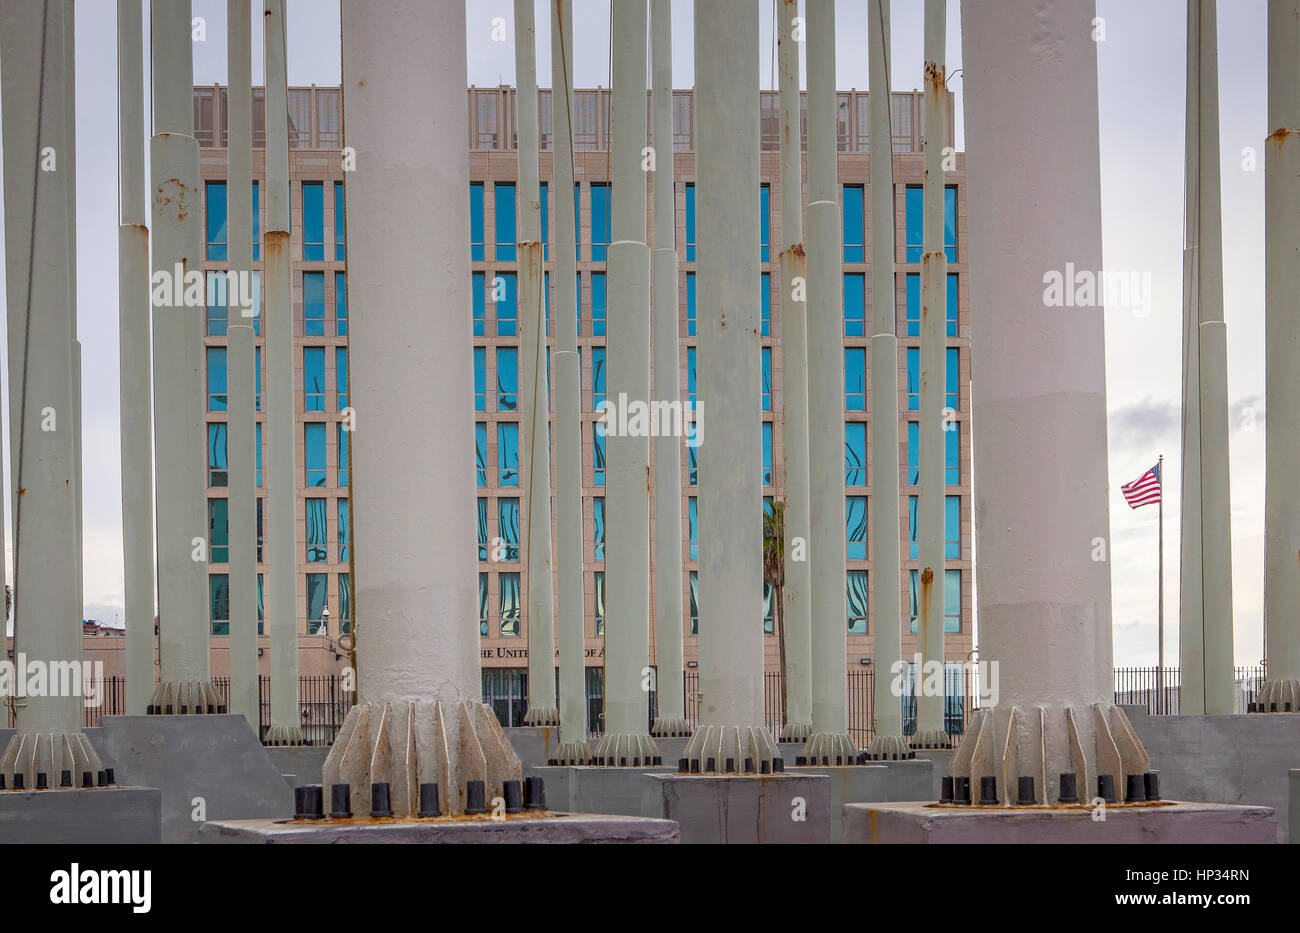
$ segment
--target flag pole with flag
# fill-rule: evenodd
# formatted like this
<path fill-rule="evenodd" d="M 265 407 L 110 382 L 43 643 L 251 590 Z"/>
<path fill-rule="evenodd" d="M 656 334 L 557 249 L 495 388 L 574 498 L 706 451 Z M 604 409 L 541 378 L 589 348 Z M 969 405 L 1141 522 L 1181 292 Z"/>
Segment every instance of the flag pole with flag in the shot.
<path fill-rule="evenodd" d="M 1163 485 L 1162 476 L 1163 456 L 1159 455 L 1157 464 L 1137 479 L 1122 486 L 1121 490 L 1127 503 L 1133 509 L 1152 504 L 1158 504 L 1158 652 L 1156 713 L 1165 713 L 1164 681 L 1163 570 Z"/>

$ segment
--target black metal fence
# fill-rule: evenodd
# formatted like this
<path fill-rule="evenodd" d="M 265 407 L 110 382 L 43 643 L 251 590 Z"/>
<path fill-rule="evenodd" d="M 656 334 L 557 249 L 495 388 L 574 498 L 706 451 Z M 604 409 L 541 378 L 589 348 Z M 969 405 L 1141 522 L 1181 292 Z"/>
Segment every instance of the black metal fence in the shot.
<path fill-rule="evenodd" d="M 332 745 L 351 707 L 351 698 L 340 675 L 299 676 L 299 720 L 309 745 Z M 1180 668 L 1125 667 L 1114 670 L 1114 703 L 1143 706 L 1152 715 L 1179 714 Z M 944 728 L 958 745 L 971 715 L 980 705 L 979 667 L 975 665 L 951 665 L 943 672 Z M 866 748 L 874 737 L 874 667 L 847 671 L 848 731 L 859 747 Z M 504 679 L 484 673 L 484 698 L 505 726 L 521 725 L 527 697 L 526 669 L 499 669 L 512 675 Z M 103 716 L 126 714 L 125 677 L 110 675 L 91 685 L 84 710 L 84 726 L 98 726 Z M 1236 666 L 1234 676 L 1234 710 L 1243 714 L 1257 697 L 1265 679 L 1264 666 Z M 910 674 L 899 674 L 891 692 L 901 697 L 905 736 L 916 732 L 917 696 L 921 689 L 936 689 L 935 682 L 918 684 Z M 775 736 L 784 728 L 780 672 L 764 672 L 764 721 Z M 587 668 L 587 698 L 592 735 L 603 732 L 603 669 Z M 685 671 L 683 684 L 686 718 L 693 728 L 698 724 L 701 697 L 698 671 Z M 270 678 L 259 676 L 260 734 L 263 738 L 271 723 Z M 229 703 L 229 678 L 213 678 L 217 691 Z M 14 706 L 5 699 L 5 721 L 10 728 L 14 726 Z M 658 715 L 658 696 L 650 691 L 650 721 Z"/>

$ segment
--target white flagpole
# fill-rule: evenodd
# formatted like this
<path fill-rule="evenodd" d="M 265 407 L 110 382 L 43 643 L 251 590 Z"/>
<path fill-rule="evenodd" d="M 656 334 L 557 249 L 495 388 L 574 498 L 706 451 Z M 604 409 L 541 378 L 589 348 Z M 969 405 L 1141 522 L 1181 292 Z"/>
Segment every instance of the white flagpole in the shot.
<path fill-rule="evenodd" d="M 1156 714 L 1168 712 L 1163 708 L 1165 704 L 1164 689 L 1164 631 L 1163 616 L 1164 600 L 1163 577 L 1163 455 L 1159 455 L 1158 465 L 1158 477 L 1160 488 L 1158 531 L 1158 641 L 1157 693 Z"/>

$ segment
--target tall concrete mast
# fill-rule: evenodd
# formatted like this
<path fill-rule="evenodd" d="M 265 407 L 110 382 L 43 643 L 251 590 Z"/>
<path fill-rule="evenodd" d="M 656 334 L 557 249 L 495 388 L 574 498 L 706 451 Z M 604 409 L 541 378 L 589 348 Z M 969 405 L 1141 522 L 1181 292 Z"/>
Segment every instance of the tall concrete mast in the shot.
<path fill-rule="evenodd" d="M 264 43 L 266 134 L 267 221 L 265 233 L 263 287 L 267 360 L 266 423 L 267 492 L 264 509 L 267 544 L 267 574 L 264 605 L 271 650 L 271 724 L 264 741 L 273 746 L 303 743 L 298 707 L 297 595 L 296 446 L 294 403 L 293 315 L 291 297 L 291 255 L 285 0 L 264 0 Z"/>
<path fill-rule="evenodd" d="M 528 710 L 523 721 L 530 726 L 558 726 L 559 715 L 556 703 L 554 590 L 552 570 L 549 407 L 547 379 L 546 313 L 538 158 L 538 103 L 533 0 L 515 0 L 514 8 L 518 130 L 519 289 L 518 296 L 524 377 L 520 392 L 525 474 L 528 483 L 527 514 L 524 530 L 528 572 Z"/>
<path fill-rule="evenodd" d="M 561 765 L 587 764 L 590 759 L 585 679 L 585 604 L 583 582 L 581 396 L 576 317 L 562 310 L 577 307 L 576 209 L 567 192 L 574 190 L 574 166 L 572 126 L 573 94 L 572 4 L 567 0 L 551 0 L 552 98 L 554 152 L 551 209 L 555 217 L 553 276 L 557 312 L 553 364 L 556 388 L 555 421 L 557 544 L 555 555 L 558 579 L 560 676 L 559 681 L 560 743 L 556 760 Z"/>
<path fill-rule="evenodd" d="M 382 4 L 345 0 L 341 5 L 345 139 L 358 158 L 345 190 L 349 240 L 349 296 L 371 312 L 351 322 L 352 390 L 359 434 L 367 440 L 354 446 L 352 487 L 357 540 L 367 542 L 355 555 L 357 606 L 365 606 L 365 620 L 357 630 L 358 698 L 324 764 L 324 784 L 349 783 L 354 814 L 370 815 L 372 787 L 387 782 L 394 816 L 414 816 L 420 783 L 438 783 L 443 814 L 464 812 L 468 782 L 483 781 L 486 800 L 502 794 L 504 780 L 522 780 L 522 768 L 494 714 L 480 700 L 479 636 L 472 622 L 477 605 L 475 552 L 462 546 L 474 533 L 473 430 L 468 190 L 465 21 L 464 3 L 393 0 Z M 432 475 L 445 493 L 430 497 L 425 486 Z"/>
<path fill-rule="evenodd" d="M 699 446 L 699 686 L 702 697 L 698 728 L 686 747 L 692 768 L 702 772 L 751 767 L 760 772 L 779 754 L 764 723 L 763 636 L 760 628 L 762 591 L 761 399 L 758 205 L 760 177 L 758 144 L 759 4 L 751 0 L 714 0 L 694 6 L 699 261 L 698 266 L 698 398 L 708 426 L 708 440 Z"/>
<path fill-rule="evenodd" d="M 145 194 L 142 9 L 140 0 L 118 0 L 118 106 L 120 419 L 127 713 L 144 716 L 154 691 L 154 606 L 155 600 L 153 535 L 154 513 L 152 413 L 150 390 L 149 233 Z"/>
<path fill-rule="evenodd" d="M 1058 803 L 1060 774 L 1075 774 L 1079 797 L 1090 800 L 1100 774 L 1110 774 L 1121 789 L 1126 775 L 1145 773 L 1150 762 L 1120 708 L 1112 704 L 1110 563 L 1092 559 L 1093 541 L 1109 541 L 1104 309 L 1044 307 L 1043 274 L 1069 261 L 1080 269 L 1101 270 L 1102 246 L 1096 45 L 1092 39 L 1093 0 L 1004 0 L 998 3 L 963 2 L 962 23 L 969 186 L 968 206 L 972 303 L 987 310 L 974 334 L 974 450 L 976 529 L 981 656 L 999 663 L 998 705 L 977 711 L 952 761 L 953 776 L 996 777 L 999 800 L 1018 798 L 1019 777 L 1032 777 L 1038 802 Z M 1068 216 L 1068 225 L 1043 221 Z"/>
<path fill-rule="evenodd" d="M 1233 668 L 1227 370 L 1223 307 L 1216 0 L 1188 0 L 1188 25 L 1184 275 L 1183 466 L 1180 635 L 1181 709 L 1183 713 L 1227 714 L 1233 712 Z"/>
<path fill-rule="evenodd" d="M 946 0 L 924 0 L 924 136 L 923 245 L 921 277 L 919 462 L 918 541 L 919 570 L 918 591 L 919 640 L 923 665 L 944 661 L 945 581 L 945 446 L 948 424 L 943 416 L 946 386 L 946 254 L 944 248 L 945 193 L 942 151 L 946 141 L 946 73 L 945 58 Z M 931 680 L 923 676 L 924 669 L 916 672 L 918 723 L 911 742 L 913 748 L 948 748 L 951 743 L 943 727 L 945 695 L 924 688 Z"/>
<path fill-rule="evenodd" d="M 675 177 L 672 108 L 671 0 L 651 0 L 653 137 L 655 153 L 654 184 L 653 318 L 654 322 L 654 398 L 663 402 L 680 402 L 680 351 L 677 256 L 675 242 Z M 666 432 L 654 440 L 655 514 L 654 595 L 658 714 L 651 730 L 654 736 L 687 736 L 692 732 L 685 718 L 683 664 L 683 563 L 681 533 L 682 506 L 681 497 L 682 437 Z"/>
<path fill-rule="evenodd" d="M 1300 293 L 1300 2 L 1296 0 L 1271 0 L 1268 10 L 1268 135 L 1265 154 L 1266 294 L 1266 408 L 1276 429 L 1266 433 L 1265 583 L 1267 679 L 1259 700 L 1263 711 L 1300 712 L 1300 504 L 1294 487 L 1300 472 L 1300 443 L 1293 428 L 1300 416 L 1300 368 L 1294 364 L 1300 353 L 1300 316 L 1295 313 L 1296 296 Z"/>
<path fill-rule="evenodd" d="M 162 295 L 158 286 L 153 295 L 154 428 L 156 473 L 156 531 L 161 680 L 147 709 L 154 714 L 224 713 L 224 705 L 211 682 L 208 590 L 204 416 L 204 309 L 201 283 L 198 303 L 185 302 L 186 278 L 202 279 L 201 208 L 198 143 L 194 136 L 191 6 L 187 0 L 151 4 L 151 43 L 154 134 L 149 148 L 152 183 L 152 266 L 155 285 L 172 284 Z"/>
<path fill-rule="evenodd" d="M 10 789 L 20 774 L 27 789 L 35 787 L 40 773 L 52 788 L 65 768 L 78 776 L 99 769 L 99 759 L 82 733 L 80 594 L 76 589 L 78 538 L 76 464 L 80 426 L 75 399 L 76 250 L 71 249 L 75 206 L 75 168 L 73 3 L 67 0 L 42 4 L 6 4 L 0 12 L 0 93 L 3 109 L 5 234 L 7 281 L 12 483 L 14 498 L 14 651 L 17 664 L 46 664 L 51 679 L 71 680 L 73 689 L 48 691 L 59 695 L 13 696 L 17 730 L 0 757 L 0 773 Z"/>
<path fill-rule="evenodd" d="M 778 28 L 781 223 L 782 250 L 780 254 L 783 414 L 786 489 L 783 623 L 785 646 L 786 721 L 781 734 L 781 741 L 806 742 L 812 730 L 812 620 L 810 555 L 811 517 L 809 478 L 809 434 L 806 257 L 803 244 L 802 191 L 803 168 L 800 90 L 800 39 L 794 35 L 799 25 L 798 0 L 781 0 Z"/>
<path fill-rule="evenodd" d="M 228 501 L 230 712 L 243 714 L 256 734 L 260 726 L 256 545 L 255 389 L 256 385 L 253 308 L 241 305 L 252 293 L 246 288 L 235 291 L 238 282 L 252 283 L 252 201 L 251 0 L 228 0 L 228 175 L 227 192 L 228 215 L 228 316 L 228 468 L 230 472 Z M 237 294 L 241 301 L 229 300 Z"/>
<path fill-rule="evenodd" d="M 806 0 L 807 23 L 808 127 L 808 382 L 811 515 L 812 699 L 812 730 L 806 754 L 817 763 L 850 763 L 858 751 L 848 732 L 847 700 L 846 551 L 845 539 L 841 231 L 837 168 L 837 102 L 835 82 L 835 0 Z"/>
<path fill-rule="evenodd" d="M 909 745 L 903 734 L 901 697 L 893 691 L 895 665 L 901 661 L 901 591 L 899 438 L 897 338 L 895 332 L 895 274 L 896 236 L 890 119 L 890 0 L 874 0 L 868 3 L 871 228 L 872 310 L 874 333 L 871 340 L 871 448 L 874 453 L 871 477 L 872 567 L 874 638 L 874 736 L 867 754 L 877 761 L 909 757 Z"/>
<path fill-rule="evenodd" d="M 650 252 L 646 240 L 646 178 L 642 164 L 646 133 L 647 0 L 611 0 L 613 89 L 612 94 L 612 240 L 608 252 L 609 307 L 608 311 L 607 396 L 625 416 L 625 404 L 650 402 Z M 598 765 L 639 766 L 658 754 L 649 732 L 649 695 L 644 685 L 649 661 L 650 545 L 649 485 L 650 447 L 649 437 L 609 429 L 607 435 L 607 603 L 612 607 L 605 633 L 605 732 L 595 752 Z"/>

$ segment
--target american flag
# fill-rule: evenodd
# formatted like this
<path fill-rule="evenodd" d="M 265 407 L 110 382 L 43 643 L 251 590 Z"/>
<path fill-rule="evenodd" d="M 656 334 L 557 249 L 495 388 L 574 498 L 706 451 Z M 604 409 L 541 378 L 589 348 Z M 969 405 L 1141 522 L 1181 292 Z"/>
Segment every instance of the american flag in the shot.
<path fill-rule="evenodd" d="M 1131 508 L 1137 508 L 1146 505 L 1160 503 L 1162 490 L 1161 467 L 1159 463 L 1136 480 L 1122 486 L 1121 490 L 1127 502 Z"/>

